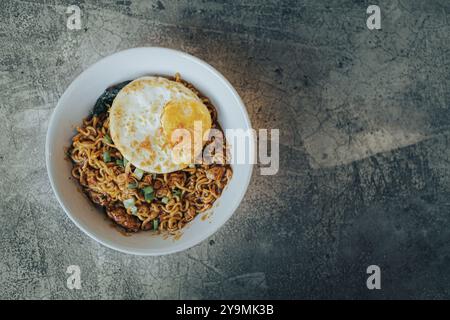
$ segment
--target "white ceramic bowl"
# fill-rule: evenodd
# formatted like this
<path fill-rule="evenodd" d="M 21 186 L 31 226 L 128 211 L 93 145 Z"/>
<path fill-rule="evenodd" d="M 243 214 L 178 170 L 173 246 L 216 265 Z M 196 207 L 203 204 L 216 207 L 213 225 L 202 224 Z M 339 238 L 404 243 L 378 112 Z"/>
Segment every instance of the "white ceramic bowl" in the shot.
<path fill-rule="evenodd" d="M 111 226 L 111 222 L 80 192 L 76 181 L 70 179 L 71 163 L 65 159 L 65 148 L 69 146 L 75 127 L 90 113 L 96 100 L 106 88 L 114 84 L 146 75 L 163 75 L 172 76 L 178 71 L 185 80 L 190 82 L 210 99 L 217 109 L 220 123 L 224 129 L 250 129 L 251 125 L 243 102 L 231 84 L 215 69 L 203 61 L 185 53 L 165 48 L 150 47 L 131 49 L 116 53 L 99 61 L 80 74 L 70 85 L 60 99 L 51 117 L 46 138 L 46 162 L 49 178 L 55 194 L 62 207 L 73 222 L 90 237 L 110 248 L 126 253 L 142 255 L 160 255 L 172 253 L 192 247 L 213 234 L 229 219 L 240 203 L 247 189 L 251 176 L 254 157 L 254 139 L 249 144 L 250 163 L 246 164 L 233 165 L 233 177 L 213 208 L 211 217 L 203 221 L 199 216 L 183 229 L 183 235 L 177 240 L 142 232 L 128 236 L 123 236 Z"/>

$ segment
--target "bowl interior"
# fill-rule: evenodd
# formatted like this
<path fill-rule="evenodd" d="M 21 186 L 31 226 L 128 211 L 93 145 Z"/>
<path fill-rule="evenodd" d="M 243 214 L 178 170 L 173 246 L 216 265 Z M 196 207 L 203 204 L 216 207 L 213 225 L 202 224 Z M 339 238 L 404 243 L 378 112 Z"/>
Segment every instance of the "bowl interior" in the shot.
<path fill-rule="evenodd" d="M 146 232 L 125 236 L 112 227 L 112 222 L 89 201 L 75 181 L 70 179 L 71 163 L 65 159 L 65 150 L 70 144 L 70 140 L 75 132 L 74 128 L 81 123 L 82 119 L 89 115 L 97 98 L 108 87 L 114 84 L 146 75 L 163 75 L 172 76 L 178 71 L 184 79 L 190 82 L 210 99 L 218 111 L 219 122 L 224 129 L 247 129 L 251 128 L 248 116 L 244 106 L 237 93 L 223 76 L 206 63 L 192 56 L 173 50 L 161 48 L 137 48 L 120 52 L 101 60 L 86 70 L 74 80 L 60 99 L 49 123 L 46 145 L 46 158 L 48 174 L 53 188 L 59 202 L 73 222 L 92 238 L 109 247 L 127 253 L 146 255 L 154 255 L 167 254 L 186 249 L 202 241 L 216 231 L 235 211 L 246 191 L 252 172 L 252 163 L 232 165 L 234 173 L 232 179 L 216 203 L 209 218 L 203 220 L 199 216 L 182 230 L 182 236 L 178 239 L 163 237 Z M 254 142 L 251 138 L 247 149 L 250 159 L 254 158 Z"/>

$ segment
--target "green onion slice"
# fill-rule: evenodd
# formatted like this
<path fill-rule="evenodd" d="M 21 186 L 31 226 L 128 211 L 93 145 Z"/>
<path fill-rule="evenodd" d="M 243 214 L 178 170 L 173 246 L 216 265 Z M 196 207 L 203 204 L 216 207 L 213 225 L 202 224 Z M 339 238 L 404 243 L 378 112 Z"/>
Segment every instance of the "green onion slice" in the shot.
<path fill-rule="evenodd" d="M 158 229 L 159 221 L 158 219 L 154 219 L 153 222 L 153 230 L 157 230 Z"/>
<path fill-rule="evenodd" d="M 122 159 L 116 159 L 116 164 L 122 167 L 124 166 L 123 161 Z"/>
<path fill-rule="evenodd" d="M 148 186 L 144 188 L 143 187 L 142 191 L 144 195 L 145 200 L 146 202 L 150 202 L 154 199 L 154 195 L 153 191 L 154 191 L 153 187 L 149 186 Z"/>
<path fill-rule="evenodd" d="M 152 193 L 144 193 L 144 197 L 145 201 L 149 203 L 150 202 L 154 199 L 154 194 Z"/>
<path fill-rule="evenodd" d="M 144 194 L 154 193 L 153 192 L 154 190 L 152 186 L 148 186 L 142 189 L 142 190 Z"/>
<path fill-rule="evenodd" d="M 135 205 L 135 199 L 133 198 L 129 198 L 131 199 L 127 199 L 123 201 L 124 206 L 126 209 L 130 208 Z"/>
<path fill-rule="evenodd" d="M 144 172 L 144 171 L 138 168 L 136 168 L 133 173 L 134 173 L 135 177 L 139 180 L 141 180 L 143 176 Z"/>
<path fill-rule="evenodd" d="M 106 161 L 106 163 L 111 161 L 111 157 L 109 152 L 107 151 L 106 150 L 103 154 L 103 159 L 105 163 Z"/>
<path fill-rule="evenodd" d="M 163 202 L 161 203 L 167 204 L 169 202 L 169 198 L 167 197 L 163 197 L 161 201 Z"/>
<path fill-rule="evenodd" d="M 134 183 L 129 183 L 128 185 L 128 189 L 136 189 L 138 187 L 138 183 L 136 182 L 132 182 Z"/>
<path fill-rule="evenodd" d="M 137 214 L 138 208 L 135 206 L 131 206 L 130 209 L 131 214 L 137 216 Z"/>
<path fill-rule="evenodd" d="M 109 135 L 105 135 L 103 139 L 104 141 L 105 142 L 111 144 L 112 144 L 112 140 Z"/>

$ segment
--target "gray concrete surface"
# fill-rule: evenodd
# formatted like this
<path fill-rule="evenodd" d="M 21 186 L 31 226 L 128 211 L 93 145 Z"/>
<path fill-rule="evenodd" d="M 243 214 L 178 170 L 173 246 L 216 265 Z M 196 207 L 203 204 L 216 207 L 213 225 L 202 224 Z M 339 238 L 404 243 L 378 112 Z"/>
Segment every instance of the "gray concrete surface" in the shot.
<path fill-rule="evenodd" d="M 382 10 L 382 30 L 369 31 L 366 26 L 368 1 L 333 0 L 273 1 L 88 1 L 4 1 L 0 2 L 0 224 L 0 299 L 27 298 L 48 299 L 95 298 L 161 299 L 172 298 L 450 298 L 450 91 L 450 2 L 446 0 L 377 0 Z M 281 128 L 281 168 L 277 176 L 260 176 L 256 171 L 245 199 L 231 220 L 216 234 L 196 247 L 181 253 L 162 257 L 136 257 L 115 252 L 99 245 L 81 232 L 68 219 L 54 197 L 47 177 L 44 159 L 44 143 L 48 120 L 59 98 L 72 80 L 87 67 L 101 58 L 117 51 L 135 46 L 163 46 L 186 51 L 208 61 L 226 76 L 243 97 L 255 128 Z M 382 272 L 382 289 L 369 291 L 366 287 L 366 267 L 373 264 L 379 265 Z M 82 30 L 66 29 L 66 7 L 77 3 L 82 11 Z M 82 273 L 82 290 L 66 289 L 67 265 L 80 265 Z"/>

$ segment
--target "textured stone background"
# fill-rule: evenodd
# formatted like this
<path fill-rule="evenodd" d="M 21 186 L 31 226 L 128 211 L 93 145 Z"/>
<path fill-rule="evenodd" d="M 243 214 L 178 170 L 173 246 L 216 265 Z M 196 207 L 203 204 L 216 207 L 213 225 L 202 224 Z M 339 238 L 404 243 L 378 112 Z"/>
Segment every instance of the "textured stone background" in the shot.
<path fill-rule="evenodd" d="M 433 1 L 377 0 L 382 10 L 382 31 L 368 31 L 366 24 L 368 0 L 243 1 L 74 1 L 2 1 L 0 5 L 0 212 L 0 298 L 393 298 L 450 298 L 450 126 L 450 23 L 450 4 L 448 0 Z M 256 170 L 246 197 L 232 219 L 213 237 L 188 251 L 164 257 L 138 257 L 121 254 L 100 246 L 81 232 L 68 219 L 54 197 L 47 177 L 44 159 L 44 143 L 48 120 L 59 98 L 72 80 L 89 65 L 114 52 L 135 46 L 163 46 L 186 51 L 209 62 L 225 75 L 238 90 L 246 104 L 255 128 L 281 128 L 281 168 L 276 176 L 260 176 Z M 366 267 L 372 264 L 380 265 L 382 272 L 382 291 L 369 291 L 366 287 Z M 66 7 L 77 3 L 82 10 L 82 30 L 72 31 L 66 28 Z M 80 265 L 82 272 L 82 290 L 67 290 L 65 269 L 72 264 Z"/>

